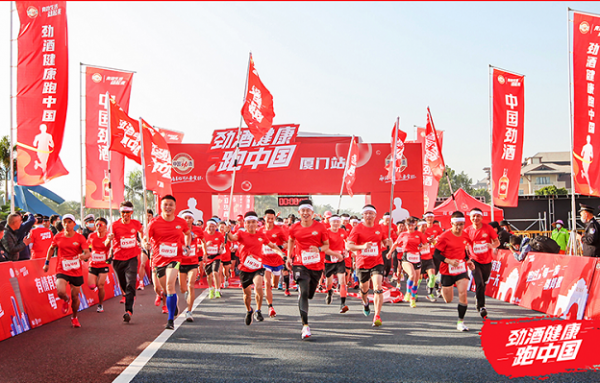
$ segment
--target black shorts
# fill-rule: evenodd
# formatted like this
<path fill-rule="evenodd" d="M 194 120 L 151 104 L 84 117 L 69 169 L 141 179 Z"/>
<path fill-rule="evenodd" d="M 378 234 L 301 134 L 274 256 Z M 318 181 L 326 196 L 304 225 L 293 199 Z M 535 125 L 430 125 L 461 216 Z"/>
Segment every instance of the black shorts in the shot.
<path fill-rule="evenodd" d="M 421 263 L 421 269 L 424 270 L 428 270 L 430 269 L 435 270 L 435 264 L 433 260 L 434 259 L 429 259 L 423 260 L 422 258 Z"/>
<path fill-rule="evenodd" d="M 224 266 L 226 266 L 231 265 L 232 261 L 223 261 L 222 264 Z"/>
<path fill-rule="evenodd" d="M 96 276 L 99 276 L 99 274 L 105 274 L 109 272 L 109 267 L 99 267 L 101 268 L 95 267 L 89 267 L 88 271 L 90 275 L 91 274 L 92 274 Z"/>
<path fill-rule="evenodd" d="M 198 268 L 198 264 L 195 264 L 191 265 L 180 265 L 179 267 L 179 271 L 180 273 L 184 273 L 186 274 L 191 271 Z"/>
<path fill-rule="evenodd" d="M 323 274 L 323 270 L 312 270 L 305 267 L 305 266 L 298 265 L 296 266 L 292 266 L 293 276 L 296 283 L 300 280 L 306 279 L 312 281 L 310 282 L 315 283 L 318 285 Z"/>
<path fill-rule="evenodd" d="M 456 275 L 446 275 L 442 274 L 441 277 L 441 283 L 443 287 L 451 287 L 458 281 L 462 279 L 469 279 L 468 273 L 466 272 Z"/>
<path fill-rule="evenodd" d="M 75 277 L 76 276 L 71 276 L 58 273 L 60 274 L 56 274 L 56 279 L 62 279 L 64 280 L 71 285 L 76 287 L 80 287 L 84 282 L 83 276 L 79 276 Z"/>
<path fill-rule="evenodd" d="M 265 268 L 261 268 L 253 272 L 248 272 L 240 271 L 239 276 L 242 287 L 244 289 L 250 286 L 254 283 L 253 281 L 255 276 L 259 275 L 264 277 Z"/>
<path fill-rule="evenodd" d="M 217 259 L 210 263 L 211 264 L 207 263 L 205 265 L 205 273 L 208 275 L 212 274 L 213 272 L 216 273 L 219 271 L 220 263 L 221 265 L 221 260 L 219 259 Z"/>
<path fill-rule="evenodd" d="M 325 274 L 326 278 L 328 278 L 334 274 L 345 274 L 345 270 L 346 268 L 344 259 L 340 262 L 334 263 L 325 263 Z"/>
<path fill-rule="evenodd" d="M 156 273 L 158 278 L 163 278 L 166 274 L 166 269 L 168 268 L 172 268 L 179 269 L 180 267 L 180 263 L 176 261 L 173 261 L 168 264 L 164 266 L 156 267 L 154 269 L 155 273 Z"/>
<path fill-rule="evenodd" d="M 357 269 L 356 272 L 358 278 L 361 283 L 365 283 L 368 282 L 373 275 L 381 275 L 383 276 L 385 272 L 385 266 L 381 264 L 377 265 L 370 269 Z"/>

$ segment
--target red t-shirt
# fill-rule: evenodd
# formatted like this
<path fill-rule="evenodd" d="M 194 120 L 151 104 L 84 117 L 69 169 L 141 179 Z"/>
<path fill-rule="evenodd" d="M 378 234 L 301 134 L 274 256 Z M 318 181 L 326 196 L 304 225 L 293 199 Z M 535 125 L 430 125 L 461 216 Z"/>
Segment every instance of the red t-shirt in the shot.
<path fill-rule="evenodd" d="M 231 244 L 233 243 L 226 238 L 225 239 L 225 244 L 223 252 L 221 254 L 221 261 L 222 263 L 227 262 L 231 262 Z"/>
<path fill-rule="evenodd" d="M 369 249 L 356 251 L 356 268 L 361 269 L 370 269 L 378 265 L 383 264 L 383 259 L 381 253 L 381 242 L 388 238 L 386 228 L 380 224 L 376 224 L 372 227 L 367 227 L 361 222 L 354 227 L 348 238 L 348 242 L 352 242 L 357 245 L 363 245 L 371 241 L 372 245 Z"/>
<path fill-rule="evenodd" d="M 43 227 L 37 227 L 31 230 L 31 259 L 37 259 L 46 258 L 48 249 L 52 243 L 52 232 L 48 229 L 42 226 Z"/>
<path fill-rule="evenodd" d="M 329 243 L 329 249 L 340 253 L 344 256 L 344 260 L 348 259 L 349 255 L 345 248 L 345 241 L 348 236 L 348 232 L 340 227 L 338 231 L 334 232 L 331 228 L 328 229 Z M 325 255 L 325 263 L 336 263 L 341 262 L 336 258 L 332 257 L 329 255 Z"/>
<path fill-rule="evenodd" d="M 201 261 L 204 255 L 204 251 L 202 245 L 202 240 L 204 237 L 204 231 L 201 227 L 193 225 L 191 231 L 192 238 L 190 247 L 195 254 L 197 261 Z M 182 237 L 182 241 L 186 241 L 185 240 L 185 237 Z M 186 244 L 183 242 L 182 246 Z"/>
<path fill-rule="evenodd" d="M 141 250 L 138 244 L 137 237 L 137 233 L 143 229 L 142 225 L 139 221 L 132 219 L 128 224 L 124 224 L 120 218 L 119 220 L 113 223 L 111 230 L 114 235 L 112 242 L 114 260 L 124 261 L 136 257 L 140 254 Z"/>
<path fill-rule="evenodd" d="M 182 246 L 184 242 L 182 238 L 183 234 L 189 232 L 188 224 L 182 217 L 174 217 L 173 221 L 167 221 L 161 216 L 153 219 L 149 225 L 148 232 L 152 249 L 152 258 L 154 267 L 162 267 L 174 261 L 181 262 Z"/>
<path fill-rule="evenodd" d="M 271 230 L 266 230 L 266 227 L 262 227 L 259 231 L 265 234 L 265 235 L 271 242 L 280 247 L 288 240 L 288 237 L 284 231 L 280 226 L 275 225 Z M 283 260 L 281 256 L 268 246 L 264 244 L 263 249 L 263 264 L 273 267 L 277 267 L 283 264 Z"/>
<path fill-rule="evenodd" d="M 476 229 L 471 225 L 465 228 L 464 232 L 469 238 L 471 243 L 469 247 L 471 256 L 470 257 L 475 261 L 482 264 L 486 264 L 491 263 L 493 254 L 491 249 L 486 245 L 492 243 L 492 241 L 498 237 L 496 231 L 488 223 L 482 223 L 482 227 L 480 229 Z"/>
<path fill-rule="evenodd" d="M 264 233 L 260 232 L 256 232 L 255 234 L 251 234 L 244 230 L 239 230 L 236 234 L 238 238 L 238 242 L 239 246 L 238 250 L 239 264 L 239 270 L 246 272 L 254 272 L 262 268 L 263 268 L 262 262 L 263 256 L 263 245 L 270 242 Z"/>
<path fill-rule="evenodd" d="M 398 259 L 402 259 L 403 253 L 408 253 L 407 258 L 409 262 L 416 263 L 420 262 L 421 257 L 421 253 L 419 245 L 427 244 L 427 240 L 426 235 L 416 229 L 415 231 L 411 233 L 407 231 L 401 233 L 398 238 L 396 242 L 400 248 L 400 250 L 398 253 Z"/>
<path fill-rule="evenodd" d="M 60 232 L 52 239 L 52 245 L 58 247 L 56 273 L 76 277 L 83 276 L 83 271 L 79 255 L 89 248 L 89 247 L 85 238 L 82 234 L 75 232 L 73 236 L 69 238 L 65 236 L 65 232 Z"/>
<path fill-rule="evenodd" d="M 291 228 L 289 233 L 289 237 L 295 240 L 295 245 L 293 251 L 293 265 L 298 266 L 304 266 L 308 269 L 313 270 L 324 270 L 324 264 L 325 256 L 324 252 L 315 253 L 309 252 L 310 246 L 314 246 L 319 247 L 323 246 L 324 242 L 329 240 L 328 232 L 324 225 L 317 221 L 313 221 L 312 225 L 308 227 L 303 227 L 300 222 L 295 223 Z"/>
<path fill-rule="evenodd" d="M 216 260 L 221 258 L 221 248 L 225 241 L 225 238 L 223 234 L 217 231 L 212 235 L 207 231 L 204 235 L 204 239 L 206 243 L 207 247 L 207 257 L 206 264 L 210 264 Z M 208 242 L 212 242 L 209 246 Z"/>
<path fill-rule="evenodd" d="M 435 238 L 436 238 L 444 232 L 442 228 L 441 227 L 437 225 L 433 225 L 432 227 L 427 227 L 425 233 L 426 237 L 429 238 L 432 236 Z"/>
<path fill-rule="evenodd" d="M 100 238 L 97 232 L 95 231 L 88 236 L 88 243 L 91 249 L 90 267 L 101 268 L 107 267 L 109 265 L 105 262 L 109 258 L 110 244 L 105 246 L 104 243 L 106 239 L 107 233 L 104 237 Z"/>
<path fill-rule="evenodd" d="M 439 236 L 436 247 L 442 254 L 446 258 L 463 260 L 459 266 L 455 267 L 451 267 L 448 263 L 442 262 L 440 266 L 440 273 L 444 275 L 457 275 L 467 271 L 466 265 L 464 261 L 466 255 L 465 250 L 470 243 L 468 236 L 463 232 L 461 236 L 455 236 L 450 229 Z"/>

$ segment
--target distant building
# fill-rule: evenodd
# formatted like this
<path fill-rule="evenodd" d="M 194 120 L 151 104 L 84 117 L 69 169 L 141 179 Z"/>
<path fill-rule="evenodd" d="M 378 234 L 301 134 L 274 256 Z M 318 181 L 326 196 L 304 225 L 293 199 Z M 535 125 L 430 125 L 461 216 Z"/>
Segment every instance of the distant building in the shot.
<path fill-rule="evenodd" d="M 519 195 L 534 195 L 535 191 L 545 187 L 554 185 L 558 188 L 566 188 L 570 193 L 571 189 L 571 179 L 570 152 L 540 152 L 531 157 L 526 158 L 522 165 L 520 182 L 519 187 Z"/>

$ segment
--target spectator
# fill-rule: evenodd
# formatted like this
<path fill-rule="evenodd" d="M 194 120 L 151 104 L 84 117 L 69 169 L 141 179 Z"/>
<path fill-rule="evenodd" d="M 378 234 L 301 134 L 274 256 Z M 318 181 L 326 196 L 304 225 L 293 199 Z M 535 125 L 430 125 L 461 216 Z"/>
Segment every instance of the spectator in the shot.
<path fill-rule="evenodd" d="M 18 240 L 23 240 L 24 238 L 29 236 L 31 230 L 35 224 L 36 220 L 35 216 L 27 212 L 22 215 L 23 222 L 17 232 L 18 236 Z M 29 246 L 27 246 L 19 253 L 19 261 L 23 260 L 27 260 L 31 259 L 31 252 Z M 19 214 L 23 214 L 20 211 Z"/>
<path fill-rule="evenodd" d="M 49 221 L 50 223 L 50 230 L 51 230 L 53 235 L 55 236 L 58 232 L 63 231 L 58 229 L 57 225 L 60 224 L 60 216 L 55 214 L 51 216 Z"/>
<path fill-rule="evenodd" d="M 551 225 L 555 227 L 552 232 L 551 237 L 560 247 L 560 254 L 565 254 L 569 239 L 570 235 L 568 230 L 564 228 L 564 224 L 562 220 L 558 220 Z"/>
<path fill-rule="evenodd" d="M 50 229 L 50 218 L 47 216 L 43 216 L 43 226 L 48 229 Z"/>
<path fill-rule="evenodd" d="M 15 261 L 19 260 L 19 253 L 31 243 L 31 238 L 24 238 L 21 234 L 23 225 L 33 223 L 35 222 L 33 216 L 27 214 L 27 220 L 24 224 L 20 214 L 16 213 L 13 213 L 8 216 L 7 222 L 9 222 L 5 228 L 3 237 L 1 241 L 7 258 L 11 261 Z"/>
<path fill-rule="evenodd" d="M 83 225 L 84 227 L 82 233 L 83 235 L 86 239 L 87 240 L 90 234 L 96 231 L 95 222 L 95 218 L 94 214 L 89 214 L 84 218 L 83 223 L 84 221 Z"/>
<path fill-rule="evenodd" d="M 528 253 L 532 250 L 530 244 L 529 245 L 530 238 L 513 235 L 511 235 L 509 242 L 509 247 L 514 257 L 517 261 L 522 262 L 526 257 Z"/>
<path fill-rule="evenodd" d="M 510 242 L 511 234 L 509 233 L 500 226 L 497 221 L 493 221 L 489 223 L 496 231 L 497 232 L 500 243 L 499 249 L 508 249 L 509 247 Z"/>
<path fill-rule="evenodd" d="M 500 227 L 504 229 L 509 235 L 512 235 L 513 233 L 511 229 L 511 227 L 508 221 L 504 220 L 502 220 L 499 225 L 500 225 Z"/>
<path fill-rule="evenodd" d="M 44 226 L 44 217 L 40 215 L 36 217 L 36 224 L 31 231 L 31 246 L 30 244 L 31 252 L 31 259 L 37 259 L 46 258 L 48 250 L 52 242 L 53 235 L 49 228 Z"/>

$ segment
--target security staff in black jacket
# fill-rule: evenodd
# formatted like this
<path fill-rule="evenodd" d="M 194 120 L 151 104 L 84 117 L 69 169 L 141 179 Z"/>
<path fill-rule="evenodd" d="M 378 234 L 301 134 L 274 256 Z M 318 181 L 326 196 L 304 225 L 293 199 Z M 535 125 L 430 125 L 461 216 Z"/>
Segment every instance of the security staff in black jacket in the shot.
<path fill-rule="evenodd" d="M 580 211 L 581 219 L 586 225 L 583 235 L 578 234 L 578 237 L 581 241 L 583 245 L 583 256 L 594 257 L 600 257 L 600 225 L 596 220 L 594 216 L 594 208 L 588 205 L 580 204 Z"/>

